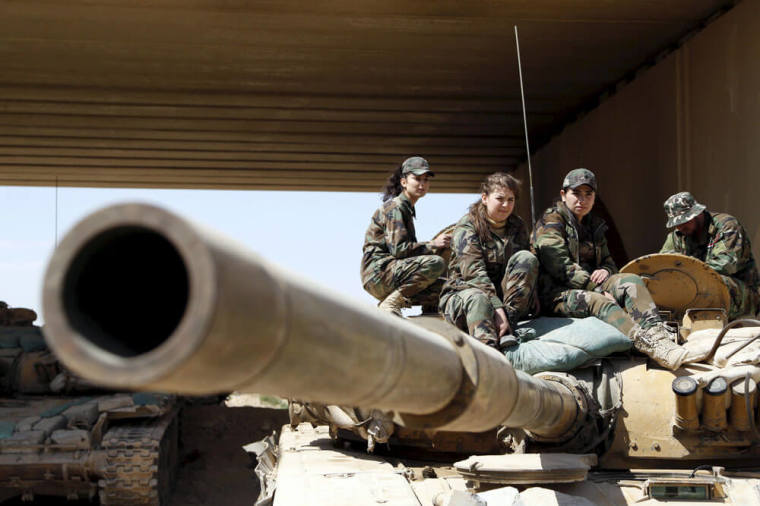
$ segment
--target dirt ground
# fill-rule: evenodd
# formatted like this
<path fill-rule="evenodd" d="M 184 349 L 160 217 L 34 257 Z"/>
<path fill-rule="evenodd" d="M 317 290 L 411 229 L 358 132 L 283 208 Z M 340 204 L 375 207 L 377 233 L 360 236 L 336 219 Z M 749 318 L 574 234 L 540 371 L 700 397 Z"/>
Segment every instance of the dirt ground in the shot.
<path fill-rule="evenodd" d="M 169 506 L 193 505 L 251 506 L 259 495 L 259 483 L 253 471 L 255 463 L 242 448 L 246 444 L 259 440 L 275 431 L 288 421 L 287 410 L 267 407 L 253 407 L 263 405 L 255 396 L 233 396 L 226 405 L 191 405 L 184 410 L 181 428 L 180 466 L 175 490 Z"/>

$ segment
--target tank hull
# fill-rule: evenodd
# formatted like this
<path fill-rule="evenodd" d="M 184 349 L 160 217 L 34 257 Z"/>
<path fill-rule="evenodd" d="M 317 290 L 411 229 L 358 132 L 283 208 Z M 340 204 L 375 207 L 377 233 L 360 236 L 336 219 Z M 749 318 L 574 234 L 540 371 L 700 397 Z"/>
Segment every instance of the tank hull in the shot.
<path fill-rule="evenodd" d="M 525 504 L 570 504 L 589 505 L 602 504 L 616 506 L 666 504 L 668 499 L 648 497 L 648 483 L 688 481 L 690 471 L 662 467 L 656 470 L 631 470 L 618 472 L 589 471 L 585 479 L 571 483 L 541 483 L 537 479 L 533 485 L 482 485 L 479 489 L 455 471 L 451 461 L 445 462 L 368 455 L 360 448 L 334 446 L 326 426 L 313 427 L 302 423 L 297 428 L 283 427 L 277 451 L 277 470 L 268 475 L 268 491 L 273 493 L 273 506 L 299 506 L 303 504 L 345 506 L 359 504 L 440 505 L 452 503 L 455 498 L 462 501 L 456 504 L 476 505 L 488 500 L 498 504 L 512 504 L 518 497 Z M 728 505 L 757 504 L 760 499 L 757 488 L 760 483 L 760 474 L 751 478 L 727 474 L 720 477 L 725 496 L 706 500 L 673 499 L 672 503 L 681 506 Z M 704 481 L 709 482 L 713 478 L 705 476 Z M 267 504 L 264 498 L 257 505 Z"/>

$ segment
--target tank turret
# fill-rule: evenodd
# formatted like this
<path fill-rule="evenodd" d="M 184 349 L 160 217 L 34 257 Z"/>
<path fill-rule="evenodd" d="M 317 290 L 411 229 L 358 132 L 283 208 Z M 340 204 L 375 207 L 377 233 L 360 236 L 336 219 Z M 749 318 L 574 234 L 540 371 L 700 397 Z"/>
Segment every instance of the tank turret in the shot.
<path fill-rule="evenodd" d="M 71 369 L 95 382 L 113 387 L 202 395 L 233 391 L 264 393 L 328 404 L 370 407 L 395 412 L 405 427 L 481 432 L 498 426 L 521 427 L 546 437 L 562 437 L 585 415 L 571 384 L 538 378 L 513 369 L 504 356 L 445 323 L 434 319 L 421 326 L 349 301 L 286 272 L 236 244 L 159 208 L 136 204 L 111 207 L 89 216 L 72 230 L 60 244 L 50 262 L 45 279 L 43 297 L 48 336 L 52 348 Z M 144 319 L 146 306 L 167 308 L 153 313 L 152 332 L 136 332 L 133 316 L 137 299 Z"/>
<path fill-rule="evenodd" d="M 136 203 L 109 207 L 85 218 L 64 238 L 51 260 L 45 277 L 43 299 L 49 345 L 69 368 L 89 380 L 112 387 L 201 395 L 235 391 L 277 395 L 301 401 L 298 405 L 303 420 L 326 421 L 332 426 L 360 428 L 369 439 L 387 440 L 387 427 L 401 427 L 399 435 L 459 432 L 480 433 L 497 428 L 504 453 L 560 453 L 597 454 L 599 469 L 693 467 L 758 458 L 756 366 L 739 371 L 723 353 L 723 365 L 716 365 L 716 346 L 708 345 L 709 366 L 668 371 L 652 365 L 642 356 L 620 355 L 595 361 L 578 370 L 531 375 L 513 368 L 503 354 L 475 340 L 436 317 L 399 318 L 356 303 L 283 270 L 224 237 L 159 208 Z M 697 474 L 648 479 L 645 495 L 672 498 L 700 486 L 708 497 L 725 497 L 725 480 L 714 469 L 709 478 Z M 488 462 L 489 473 L 477 473 L 478 465 L 469 463 L 465 475 L 473 482 L 510 483 L 510 473 L 524 465 Z M 757 329 L 726 329 L 718 339 L 734 331 L 737 348 L 751 351 Z M 138 299 L 143 320 L 150 313 L 150 332 L 137 332 L 134 316 Z M 692 325 L 689 344 L 698 343 L 699 334 L 719 330 Z M 455 449 L 468 454 L 466 442 Z"/>

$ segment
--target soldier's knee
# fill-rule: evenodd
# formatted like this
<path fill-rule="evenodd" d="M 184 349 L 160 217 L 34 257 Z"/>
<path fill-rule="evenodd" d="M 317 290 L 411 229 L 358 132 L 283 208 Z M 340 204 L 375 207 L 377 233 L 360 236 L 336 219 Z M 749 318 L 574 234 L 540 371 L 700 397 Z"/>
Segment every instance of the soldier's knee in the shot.
<path fill-rule="evenodd" d="M 512 255 L 512 256 L 508 262 L 523 269 L 527 271 L 538 271 L 539 265 L 539 260 L 534 254 L 527 250 L 522 250 Z"/>
<path fill-rule="evenodd" d="M 622 309 L 618 304 L 604 295 L 592 291 L 587 297 L 587 300 L 590 314 L 596 316 L 602 315 L 605 313 Z"/>
<path fill-rule="evenodd" d="M 446 264 L 445 260 L 441 257 L 437 255 L 428 255 L 425 262 L 425 267 L 428 272 L 434 277 L 438 277 L 443 274 L 446 268 Z"/>
<path fill-rule="evenodd" d="M 642 279 L 639 275 L 630 273 L 623 274 L 619 274 L 615 275 L 617 279 L 617 285 L 627 284 L 626 283 L 635 285 L 640 286 L 645 286 L 645 285 Z"/>

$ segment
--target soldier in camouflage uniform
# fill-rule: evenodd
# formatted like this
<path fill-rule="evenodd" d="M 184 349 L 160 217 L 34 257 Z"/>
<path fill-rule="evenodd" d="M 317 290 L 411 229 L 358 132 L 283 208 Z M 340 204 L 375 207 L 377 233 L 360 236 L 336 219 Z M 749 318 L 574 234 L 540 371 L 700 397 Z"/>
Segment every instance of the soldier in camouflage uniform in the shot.
<path fill-rule="evenodd" d="M 731 302 L 729 312 L 729 319 L 735 319 L 743 315 L 754 316 L 760 308 L 760 279 L 752 251 L 750 240 L 744 228 L 735 217 L 724 213 L 714 213 L 707 211 L 705 206 L 697 202 L 689 192 L 680 192 L 670 197 L 665 201 L 664 206 L 668 219 L 666 226 L 673 229 L 668 235 L 660 253 L 679 253 L 699 259 L 715 270 L 721 277 L 729 290 Z"/>
<path fill-rule="evenodd" d="M 413 220 L 415 216 L 415 203 L 427 193 L 430 178 L 434 175 L 425 159 L 416 155 L 405 160 L 390 177 L 385 188 L 384 202 L 373 215 L 365 236 L 361 266 L 361 276 L 364 289 L 380 301 L 379 308 L 401 316 L 400 308 L 418 304 L 423 305 L 423 312 L 437 312 L 438 301 L 443 281 L 440 277 L 446 268 L 446 263 L 439 253 L 449 246 L 451 235 L 444 234 L 429 242 L 417 242 Z"/>
<path fill-rule="evenodd" d="M 636 348 L 667 368 L 677 369 L 686 358 L 686 352 L 673 342 L 673 337 L 664 325 L 650 294 L 639 276 L 632 274 L 619 274 L 609 252 L 605 235 L 607 229 L 605 221 L 589 213 L 594 204 L 597 187 L 596 178 L 590 170 L 582 168 L 570 171 L 564 179 L 560 202 L 545 211 L 536 224 L 532 237 L 532 246 L 537 255 L 541 265 L 538 287 L 541 302 L 544 309 L 551 313 L 574 317 L 594 316 L 617 328 L 632 340 Z"/>
<path fill-rule="evenodd" d="M 452 242 L 452 257 L 449 265 L 448 278 L 441 294 L 440 308 L 447 320 L 482 342 L 500 349 L 517 343 L 512 333 L 515 323 L 528 315 L 535 299 L 535 285 L 538 274 L 538 260 L 528 249 L 529 245 L 527 230 L 522 220 L 512 212 L 519 190 L 519 182 L 509 174 L 497 173 L 488 177 L 481 187 L 481 199 L 472 205 L 469 212 L 455 226 Z"/>

